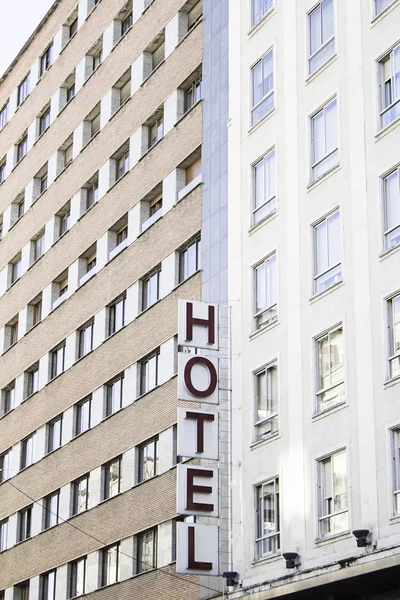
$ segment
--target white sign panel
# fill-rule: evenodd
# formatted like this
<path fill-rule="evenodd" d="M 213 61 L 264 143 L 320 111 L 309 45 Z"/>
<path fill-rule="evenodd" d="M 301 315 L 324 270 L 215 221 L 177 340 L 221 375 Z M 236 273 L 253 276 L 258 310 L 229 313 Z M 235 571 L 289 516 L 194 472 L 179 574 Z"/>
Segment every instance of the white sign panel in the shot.
<path fill-rule="evenodd" d="M 177 522 L 177 553 L 176 572 L 182 574 L 219 576 L 218 551 L 218 526 L 210 525 L 194 524 L 183 522 Z"/>
<path fill-rule="evenodd" d="M 178 345 L 207 349 L 218 350 L 218 307 L 215 305 L 179 299 L 179 316 L 178 339 Z"/>
<path fill-rule="evenodd" d="M 218 469 L 207 468 L 191 465 L 178 464 L 177 469 L 177 513 L 187 515 L 197 515 L 213 517 L 218 517 Z"/>
<path fill-rule="evenodd" d="M 177 454 L 181 456 L 195 458 L 202 458 L 214 460 L 219 460 L 218 443 L 218 413 L 187 408 L 178 408 L 177 447 Z"/>
<path fill-rule="evenodd" d="M 183 353 L 178 353 L 178 396 L 181 401 L 188 401 L 203 402 L 213 404 L 218 404 L 218 359 L 198 355 Z"/>

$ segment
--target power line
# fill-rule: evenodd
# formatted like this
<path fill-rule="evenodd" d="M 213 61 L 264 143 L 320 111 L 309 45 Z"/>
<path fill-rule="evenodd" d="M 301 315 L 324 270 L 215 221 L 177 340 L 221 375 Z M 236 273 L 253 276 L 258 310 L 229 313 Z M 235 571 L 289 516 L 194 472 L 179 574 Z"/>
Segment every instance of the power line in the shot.
<path fill-rule="evenodd" d="M 91 538 L 104 546 L 108 546 L 111 544 L 107 544 L 95 536 L 81 529 L 67 520 L 63 519 L 45 506 L 41 505 L 37 500 L 35 500 L 28 494 L 19 488 L 9 480 L 4 480 L 20 493 L 27 497 L 33 503 L 43 507 L 47 512 L 56 516 L 58 520 L 60 520 L 79 532 Z M 164 570 L 158 567 L 153 567 L 152 565 L 127 554 L 119 549 L 120 554 L 128 558 L 148 567 L 154 571 L 158 571 L 172 577 L 193 585 L 207 589 L 207 590 L 221 594 L 219 590 L 214 589 L 199 583 L 196 583 L 188 579 L 186 579 L 178 575 Z"/>

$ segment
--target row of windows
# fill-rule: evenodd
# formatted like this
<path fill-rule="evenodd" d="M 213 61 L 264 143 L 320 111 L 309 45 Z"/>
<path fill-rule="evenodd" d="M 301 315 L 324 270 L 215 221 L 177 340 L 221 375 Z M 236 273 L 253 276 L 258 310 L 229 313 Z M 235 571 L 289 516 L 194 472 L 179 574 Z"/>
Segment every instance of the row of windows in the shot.
<path fill-rule="evenodd" d="M 309 61 L 318 53 L 323 54 L 331 42 L 333 34 L 333 0 L 320 0 L 317 5 L 307 14 L 309 30 Z M 275 0 L 251 0 L 251 25 L 254 26 L 265 16 L 271 12 L 275 5 Z M 373 16 L 376 17 L 395 1 L 393 0 L 373 0 Z"/>

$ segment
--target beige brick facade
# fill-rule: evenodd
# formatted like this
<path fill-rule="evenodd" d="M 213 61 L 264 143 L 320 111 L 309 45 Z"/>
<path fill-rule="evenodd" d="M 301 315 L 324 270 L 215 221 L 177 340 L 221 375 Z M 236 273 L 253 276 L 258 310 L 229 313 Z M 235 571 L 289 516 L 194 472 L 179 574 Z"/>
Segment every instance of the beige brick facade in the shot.
<path fill-rule="evenodd" d="M 4 229 L 0 245 L 0 361 L 0 525 L 9 522 L 5 540 L 0 542 L 0 592 L 9 600 L 19 597 L 16 584 L 29 580 L 29 600 L 42 600 L 42 575 L 56 569 L 55 600 L 66 600 L 70 593 L 70 562 L 87 555 L 86 597 L 103 599 L 190 600 L 200 597 L 197 577 L 174 577 L 174 521 L 176 517 L 176 451 L 175 444 L 177 412 L 176 343 L 179 298 L 201 299 L 201 266 L 180 276 L 180 249 L 201 231 L 201 185 L 194 186 L 178 203 L 178 193 L 185 185 L 185 169 L 201 155 L 203 107 L 201 101 L 184 110 L 178 103 L 170 109 L 175 97 L 183 98 L 182 84 L 202 68 L 203 24 L 202 20 L 183 35 L 180 28 L 166 27 L 173 19 L 185 22 L 185 16 L 195 3 L 184 0 L 154 0 L 146 7 L 138 0 L 102 0 L 87 16 L 81 17 L 91 0 L 58 0 L 1 81 L 0 109 L 9 97 L 11 106 L 17 87 L 31 68 L 31 75 L 38 66 L 38 59 L 52 40 L 56 40 L 70 15 L 79 7 L 79 28 L 40 79 L 34 81 L 26 99 L 11 115 L 0 133 L 0 159 L 7 155 L 7 175 L 0 187 L 0 215 L 5 223 L 11 204 L 72 134 L 76 134 L 85 118 L 129 69 L 137 77 L 134 65 L 159 35 L 176 37 L 167 40 L 171 53 L 139 86 L 38 198 L 16 223 Z M 160 106 L 172 125 L 152 148 L 144 150 L 123 176 L 100 194 L 97 202 L 75 220 L 66 233 L 46 247 L 41 259 L 27 266 L 14 284 L 4 283 L 11 262 L 39 232 L 48 228 L 55 216 L 128 140 L 134 149 L 133 133 L 143 129 Z M 129 213 L 129 228 L 154 190 L 164 187 L 171 196 L 161 218 L 143 232 L 142 222 L 133 222 L 138 232 L 116 256 L 109 255 L 90 280 L 74 289 L 60 306 L 54 305 L 32 329 L 22 330 L 21 322 L 31 301 L 46 290 L 89 249 Z M 54 115 L 49 128 L 38 138 L 17 166 L 9 163 L 13 147 L 100 38 L 104 40 L 114 20 L 125 5 L 133 6 L 133 23 L 67 105 Z M 80 359 L 69 347 L 64 371 L 50 379 L 51 352 L 59 343 L 72 338 L 89 319 L 95 318 L 95 332 L 99 314 L 109 314 L 108 304 L 126 291 L 125 322 L 112 336 L 102 331 L 100 343 Z M 137 574 L 139 533 L 154 527 L 161 548 L 155 548 L 156 569 Z M 160 471 L 146 481 L 138 480 L 139 445 L 152 439 L 159 440 Z M 102 549 L 112 543 L 122 543 L 119 581 L 102 589 Z M 160 264 L 164 292 L 153 305 L 141 312 L 142 277 Z M 104 464 L 121 456 L 123 489 L 116 496 L 103 500 Z M 160 347 L 158 372 L 164 374 L 147 393 L 141 393 L 141 359 Z M 43 531 L 43 498 L 58 490 L 67 490 L 57 525 Z M 124 372 L 124 403 L 108 417 L 104 408 L 107 382 Z M 98 394 L 91 406 L 91 428 L 74 438 L 71 418 L 75 419 L 75 406 L 81 399 Z M 83 513 L 70 517 L 73 489 L 73 482 L 89 473 L 89 504 Z M 48 453 L 49 422 L 60 414 L 72 434 L 66 437 L 63 429 L 60 447 Z M 40 387 L 28 398 L 20 392 L 27 370 L 38 363 Z M 19 511 L 33 504 L 32 533 L 23 541 L 19 541 Z M 21 334 L 9 349 L 3 341 L 8 322 L 19 314 Z M 35 434 L 35 460 L 22 470 L 22 440 Z M 6 405 L 6 387 L 15 380 L 15 400 Z M 180 188 L 168 188 L 176 173 Z M 90 503 L 94 488 L 100 496 Z M 102 476 L 93 482 L 94 473 Z"/>

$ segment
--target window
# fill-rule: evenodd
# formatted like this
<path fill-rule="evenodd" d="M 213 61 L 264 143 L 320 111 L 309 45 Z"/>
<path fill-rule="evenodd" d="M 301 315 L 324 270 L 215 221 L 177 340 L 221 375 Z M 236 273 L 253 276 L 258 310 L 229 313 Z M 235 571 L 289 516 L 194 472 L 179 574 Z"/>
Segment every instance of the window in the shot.
<path fill-rule="evenodd" d="M 40 118 L 39 127 L 39 135 L 43 134 L 50 125 L 50 107 L 48 107 L 41 116 Z"/>
<path fill-rule="evenodd" d="M 185 101 L 184 99 L 185 104 L 184 109 L 186 113 L 196 102 L 198 102 L 201 98 L 201 83 L 202 79 L 200 74 L 185 90 Z"/>
<path fill-rule="evenodd" d="M 272 150 L 253 166 L 253 225 L 255 225 L 275 212 L 276 210 L 275 155 L 275 150 Z"/>
<path fill-rule="evenodd" d="M 79 330 L 79 345 L 78 358 L 82 358 L 84 356 L 93 349 L 93 339 L 94 321 L 91 321 L 88 323 Z"/>
<path fill-rule="evenodd" d="M 28 139 L 26 134 L 22 139 L 17 145 L 17 163 L 20 162 L 27 152 L 27 143 Z"/>
<path fill-rule="evenodd" d="M 161 268 L 159 267 L 149 275 L 143 280 L 142 287 L 142 310 L 145 310 L 155 303 L 159 298 L 160 286 L 160 282 Z"/>
<path fill-rule="evenodd" d="M 75 80 L 68 88 L 67 86 L 66 99 L 68 103 L 75 95 Z"/>
<path fill-rule="evenodd" d="M 126 223 L 122 228 L 117 231 L 116 238 L 116 246 L 119 246 L 122 242 L 126 240 L 128 236 L 128 226 Z"/>
<path fill-rule="evenodd" d="M 87 188 L 86 189 L 86 209 L 89 209 L 94 203 L 98 201 L 98 180 L 97 180 L 89 185 L 91 186 Z"/>
<path fill-rule="evenodd" d="M 39 369 L 38 364 L 31 369 L 31 370 L 27 372 L 27 397 L 28 397 L 37 392 L 39 388 Z"/>
<path fill-rule="evenodd" d="M 11 462 L 11 450 L 12 449 L 8 450 L 2 454 L 0 454 L 0 483 L 4 482 L 2 481 L 7 481 L 11 476 L 10 466 Z"/>
<path fill-rule="evenodd" d="M 78 29 L 78 18 L 75 18 L 69 27 L 69 39 L 71 39 L 76 33 Z"/>
<path fill-rule="evenodd" d="M 251 69 L 252 75 L 252 98 L 251 121 L 251 125 L 254 125 L 258 122 L 274 108 L 274 85 L 273 62 L 273 50 L 270 50 Z"/>
<path fill-rule="evenodd" d="M 35 434 L 33 434 L 21 441 L 21 451 L 20 470 L 24 469 L 28 467 L 33 464 L 34 460 L 34 452 Z"/>
<path fill-rule="evenodd" d="M 97 259 L 96 250 L 95 252 L 91 254 L 87 257 L 86 272 L 88 273 L 94 269 L 96 267 Z"/>
<path fill-rule="evenodd" d="M 1 395 L 1 399 L 0 416 L 3 416 L 9 412 L 14 408 L 15 394 L 15 379 L 9 385 L 2 390 Z"/>
<path fill-rule="evenodd" d="M 394 0 L 374 0 L 374 8 L 375 16 L 376 16 L 385 10 L 393 1 Z"/>
<path fill-rule="evenodd" d="M 40 322 L 42 317 L 42 301 L 41 299 L 33 305 L 33 316 L 32 314 L 33 321 L 32 326 L 33 326 Z"/>
<path fill-rule="evenodd" d="M 147 480 L 155 476 L 158 472 L 159 465 L 158 446 L 158 438 L 154 438 L 139 447 L 139 456 L 138 479 L 139 483 Z"/>
<path fill-rule="evenodd" d="M 141 361 L 140 366 L 140 395 L 144 394 L 150 391 L 155 388 L 158 384 L 158 360 L 159 354 L 155 353 L 147 358 Z"/>
<path fill-rule="evenodd" d="M 92 58 L 92 63 L 93 71 L 99 67 L 102 61 L 102 50 L 99 50 Z"/>
<path fill-rule="evenodd" d="M 48 183 L 48 176 L 47 169 L 45 173 L 40 179 L 40 194 L 42 194 L 46 189 L 47 191 Z"/>
<path fill-rule="evenodd" d="M 317 378 L 316 413 L 321 412 L 345 401 L 344 384 L 344 347 L 343 328 L 340 326 L 326 333 L 323 337 L 316 340 L 317 348 Z"/>
<path fill-rule="evenodd" d="M 314 293 L 319 293 L 329 288 L 342 280 L 341 255 L 341 250 L 340 215 L 338 209 L 319 223 L 314 228 L 314 250 L 315 254 L 314 261 Z"/>
<path fill-rule="evenodd" d="M 39 585 L 40 591 L 40 600 L 56 600 L 56 570 L 47 573 L 40 576 L 40 581 Z"/>
<path fill-rule="evenodd" d="M 129 148 L 125 150 L 124 149 L 123 153 L 116 158 L 116 181 L 120 179 L 129 169 Z"/>
<path fill-rule="evenodd" d="M 8 348 L 15 344 L 18 340 L 18 315 L 16 318 L 17 320 L 11 323 L 7 326 L 9 337 L 9 344 Z"/>
<path fill-rule="evenodd" d="M 400 167 L 383 179 L 383 192 L 384 214 L 384 244 L 386 251 L 400 244 Z"/>
<path fill-rule="evenodd" d="M 17 210 L 17 216 L 18 220 L 20 218 L 24 215 L 24 197 L 19 203 L 18 201 Z"/>
<path fill-rule="evenodd" d="M 0 128 L 3 128 L 7 122 L 8 120 L 8 115 L 9 101 L 7 101 L 0 111 Z"/>
<path fill-rule="evenodd" d="M 153 122 L 149 126 L 149 131 L 148 148 L 150 148 L 158 141 L 163 137 L 163 114 Z"/>
<path fill-rule="evenodd" d="M 66 141 L 62 148 L 62 150 L 64 158 L 64 168 L 65 168 L 71 164 L 73 160 L 73 141 L 72 137 Z"/>
<path fill-rule="evenodd" d="M 400 376 L 400 294 L 388 301 L 389 317 L 389 377 L 394 378 Z"/>
<path fill-rule="evenodd" d="M 145 572 L 156 568 L 157 562 L 157 528 L 154 528 L 137 535 L 137 552 L 138 554 L 137 571 L 139 573 Z"/>
<path fill-rule="evenodd" d="M 37 261 L 43 254 L 44 250 L 44 245 L 45 237 L 43 232 L 40 236 L 33 240 L 33 262 Z"/>
<path fill-rule="evenodd" d="M 121 28 L 121 36 L 125 35 L 125 34 L 132 25 L 133 23 L 133 14 L 132 12 L 122 21 Z"/>
<path fill-rule="evenodd" d="M 3 162 L 0 163 L 0 182 L 1 184 L 4 180 L 6 175 L 6 159 L 4 159 Z"/>
<path fill-rule="evenodd" d="M 319 536 L 322 538 L 348 530 L 348 525 L 347 477 L 346 452 L 343 450 L 332 455 L 322 460 L 318 461 L 319 471 Z"/>
<path fill-rule="evenodd" d="M 269 555 L 277 553 L 280 549 L 280 525 L 279 502 L 279 481 L 278 478 L 265 482 L 255 488 L 256 520 L 255 558 L 259 559 Z"/>
<path fill-rule="evenodd" d="M 308 15 L 309 39 L 309 56 L 308 60 L 309 68 L 309 74 L 311 75 L 333 55 L 335 51 L 334 20 L 333 7 L 333 0 L 321 0 L 318 4 Z"/>
<path fill-rule="evenodd" d="M 52 63 L 52 59 L 53 43 L 50 44 L 50 45 L 43 54 L 40 58 L 40 60 L 39 77 L 40 77 L 47 71 Z"/>
<path fill-rule="evenodd" d="M 316 180 L 331 169 L 338 164 L 338 146 L 337 123 L 337 104 L 336 99 L 333 99 L 311 118 L 312 152 L 312 181 Z"/>
<path fill-rule="evenodd" d="M 65 365 L 65 343 L 64 343 L 51 352 L 51 379 L 57 376 L 64 371 Z"/>
<path fill-rule="evenodd" d="M 29 83 L 30 75 L 28 74 L 18 87 L 17 104 L 17 106 L 19 106 L 27 96 L 29 92 Z"/>
<path fill-rule="evenodd" d="M 62 415 L 51 421 L 47 426 L 47 452 L 49 453 L 61 447 L 62 443 Z"/>
<path fill-rule="evenodd" d="M 265 15 L 273 8 L 274 4 L 274 0 L 251 0 L 252 17 L 251 22 L 254 27 L 263 17 Z"/>
<path fill-rule="evenodd" d="M 259 371 L 254 374 L 255 400 L 255 437 L 256 441 L 268 438 L 278 431 L 278 374 L 277 365 L 273 364 Z"/>
<path fill-rule="evenodd" d="M 0 521 L 0 552 L 6 551 L 7 547 L 8 525 L 8 519 L 7 519 Z"/>
<path fill-rule="evenodd" d="M 101 561 L 101 586 L 109 585 L 115 583 L 119 580 L 119 544 L 115 544 L 109 547 L 102 550 Z"/>
<path fill-rule="evenodd" d="M 28 506 L 28 507 L 18 512 L 18 521 L 17 538 L 17 542 L 21 542 L 31 537 L 32 508 L 32 506 Z"/>
<path fill-rule="evenodd" d="M 160 63 L 165 59 L 165 36 L 163 36 L 163 40 L 157 48 L 153 51 L 152 56 L 152 70 L 155 70 Z"/>
<path fill-rule="evenodd" d="M 188 14 L 188 30 L 190 31 L 196 24 L 201 18 L 203 13 L 203 0 L 199 0 L 191 9 Z"/>
<path fill-rule="evenodd" d="M 123 386 L 123 376 L 120 376 L 114 380 L 107 385 L 106 394 L 106 416 L 113 414 L 122 408 Z"/>
<path fill-rule="evenodd" d="M 75 407 L 75 436 L 82 434 L 90 428 L 90 422 L 91 400 L 91 395 L 78 403 Z"/>
<path fill-rule="evenodd" d="M 201 182 L 201 167 L 202 165 L 200 157 L 190 164 L 186 169 L 185 172 L 186 187 L 180 192 L 183 192 L 187 189 L 189 184 L 193 182 L 193 186 L 195 181 Z M 180 198 L 178 193 L 178 195 L 178 201 Z"/>
<path fill-rule="evenodd" d="M 109 320 L 108 335 L 110 336 L 116 332 L 124 326 L 125 322 L 125 303 L 126 299 L 125 295 L 118 299 L 112 304 L 109 307 Z"/>
<path fill-rule="evenodd" d="M 193 274 L 200 269 L 201 243 L 200 236 L 193 241 L 194 242 L 189 242 L 187 246 L 182 249 L 179 254 L 179 284 L 185 280 Z"/>
<path fill-rule="evenodd" d="M 29 600 L 29 587 L 30 585 L 29 580 L 18 584 L 14 586 L 14 593 L 13 600 Z"/>
<path fill-rule="evenodd" d="M 120 493 L 121 473 L 121 458 L 119 457 L 103 466 L 103 479 L 104 483 L 103 492 L 103 499 L 105 500 L 113 497 Z"/>
<path fill-rule="evenodd" d="M 150 217 L 154 216 L 157 212 L 161 210 L 162 206 L 162 196 L 157 196 L 156 198 L 149 203 L 149 213 Z"/>
<path fill-rule="evenodd" d="M 77 597 L 85 594 L 86 574 L 86 557 L 85 557 L 69 563 L 68 568 L 68 592 L 67 597 L 68 599 Z"/>
<path fill-rule="evenodd" d="M 277 278 L 276 255 L 272 254 L 254 269 L 255 279 L 255 308 L 254 319 L 256 329 L 259 329 L 277 320 Z"/>
<path fill-rule="evenodd" d="M 54 526 L 58 524 L 59 518 L 59 491 L 56 492 L 48 496 L 44 499 L 44 530 Z"/>
<path fill-rule="evenodd" d="M 70 208 L 68 207 L 63 213 L 59 215 L 59 237 L 60 237 L 69 229 L 70 225 Z"/>
<path fill-rule="evenodd" d="M 79 514 L 84 511 L 88 509 L 89 483 L 89 475 L 85 475 L 85 476 L 72 483 L 73 492 L 72 505 L 72 511 L 71 516 Z"/>
<path fill-rule="evenodd" d="M 380 82 L 381 100 L 380 104 L 381 108 L 380 119 L 381 128 L 385 127 L 400 117 L 400 43 L 384 58 L 380 62 Z"/>
<path fill-rule="evenodd" d="M 21 257 L 19 257 L 12 263 L 11 270 L 11 284 L 18 280 L 21 275 Z"/>

